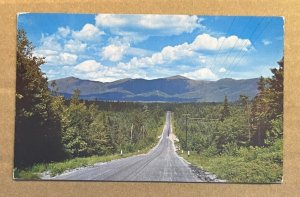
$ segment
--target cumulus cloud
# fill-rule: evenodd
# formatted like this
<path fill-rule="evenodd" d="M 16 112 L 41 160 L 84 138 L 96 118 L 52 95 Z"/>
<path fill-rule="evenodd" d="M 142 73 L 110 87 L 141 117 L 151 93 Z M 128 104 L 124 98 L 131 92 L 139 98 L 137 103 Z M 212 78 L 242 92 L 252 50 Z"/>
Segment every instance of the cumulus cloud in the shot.
<path fill-rule="evenodd" d="M 79 64 L 74 67 L 76 70 L 88 73 L 88 72 L 92 72 L 96 71 L 101 68 L 102 68 L 104 67 L 100 64 L 102 63 L 97 62 L 94 60 L 87 60 Z"/>
<path fill-rule="evenodd" d="M 209 35 L 210 34 L 202 34 L 197 36 L 191 45 L 192 48 L 196 50 L 211 50 L 213 51 L 218 50 L 237 49 L 245 51 L 249 50 L 252 45 L 250 40 L 246 39 L 241 39 L 234 35 L 227 37 L 221 37 L 217 38 Z"/>
<path fill-rule="evenodd" d="M 178 35 L 184 32 L 190 33 L 196 28 L 201 26 L 196 22 L 198 21 L 198 17 L 194 15 L 195 16 L 181 15 L 142 15 L 138 20 L 138 24 L 142 27 L 150 29 L 162 29 L 164 33 L 165 32 L 168 33 L 168 29 L 172 29 L 172 34 Z"/>
<path fill-rule="evenodd" d="M 87 60 L 79 64 L 74 67 L 75 73 L 75 75 L 79 76 L 93 80 L 104 82 L 109 82 L 125 78 L 146 78 L 146 72 L 142 70 L 138 69 L 134 69 L 129 71 L 125 69 L 121 69 L 116 67 L 112 67 L 103 65 L 101 63 L 94 60 Z"/>
<path fill-rule="evenodd" d="M 184 76 L 191 79 L 198 80 L 216 80 L 217 78 L 217 76 L 208 68 L 201 68 L 192 72 L 184 73 L 183 76 Z"/>
<path fill-rule="evenodd" d="M 181 60 L 188 58 L 194 57 L 194 58 L 198 57 L 200 63 L 204 64 L 207 62 L 207 58 L 200 55 L 199 52 L 205 50 L 217 51 L 223 42 L 224 47 L 222 46 L 222 50 L 228 50 L 234 48 L 234 49 L 247 50 L 252 46 L 250 41 L 246 39 L 246 40 L 241 39 L 236 36 L 223 37 L 217 38 L 211 36 L 207 34 L 198 35 L 192 43 L 184 43 L 179 45 L 173 46 L 167 46 L 163 48 L 160 52 L 154 53 L 150 56 L 140 58 L 134 57 L 127 63 L 119 63 L 118 66 L 124 68 L 133 68 L 137 67 L 141 68 L 146 67 L 150 67 L 156 65 L 168 63 Z M 246 43 L 245 45 L 241 43 Z"/>
<path fill-rule="evenodd" d="M 127 45 L 119 45 L 111 44 L 113 45 L 109 45 L 103 48 L 101 52 L 102 58 L 107 60 L 114 61 L 112 62 L 120 61 L 125 53 L 126 53 L 126 50 L 130 47 Z"/>
<path fill-rule="evenodd" d="M 149 30 L 148 33 L 150 35 L 178 35 L 185 32 L 190 34 L 194 29 L 204 27 L 200 24 L 201 20 L 197 16 L 179 15 L 130 15 L 106 14 L 100 14 L 95 17 L 96 22 L 96 26 L 110 28 L 112 32 L 118 34 L 118 32 L 130 32 L 130 29 L 140 29 Z"/>
<path fill-rule="evenodd" d="M 82 40 L 92 41 L 98 39 L 100 36 L 106 34 L 102 31 L 101 31 L 95 26 L 91 24 L 85 24 L 81 30 L 79 31 L 74 31 L 72 32 L 72 36 L 77 39 Z"/>
<path fill-rule="evenodd" d="M 45 57 L 49 56 L 58 55 L 58 52 L 53 50 L 43 49 L 39 49 L 34 51 L 33 55 L 39 57 Z"/>
<path fill-rule="evenodd" d="M 65 38 L 66 37 L 71 33 L 71 31 L 69 27 L 68 26 L 66 27 L 60 27 L 58 28 L 58 32 L 61 36 Z"/>
<path fill-rule="evenodd" d="M 56 51 L 44 50 L 39 50 L 34 52 L 34 55 L 38 57 L 45 57 L 45 60 L 48 65 L 58 66 L 63 65 L 72 65 L 76 63 L 78 56 L 74 54 L 66 53 L 64 52 L 60 53 Z"/>
<path fill-rule="evenodd" d="M 59 56 L 61 63 L 61 64 L 66 65 L 71 65 L 76 63 L 78 57 L 76 56 L 78 55 L 67 53 L 60 53 Z"/>
<path fill-rule="evenodd" d="M 129 22 L 128 17 L 130 17 L 130 15 L 125 15 L 111 14 L 100 14 L 96 16 L 95 21 L 96 19 L 96 24 L 97 26 L 112 27 L 117 27 L 124 26 Z M 127 18 L 125 17 L 127 16 Z"/>
<path fill-rule="evenodd" d="M 40 45 L 34 49 L 34 55 L 40 57 L 45 57 L 46 63 L 48 65 L 54 65 L 52 66 L 61 65 L 73 65 L 77 63 L 78 57 L 78 53 L 82 53 L 87 49 L 87 44 L 83 42 L 78 39 L 74 39 L 71 37 L 72 31 L 69 27 L 59 27 L 56 32 L 50 35 L 45 35 L 43 34 L 40 40 Z M 75 32 L 76 36 L 78 37 L 82 36 L 87 30 L 87 28 L 83 28 L 83 31 Z M 91 35 L 87 34 L 87 38 L 91 38 L 95 33 L 95 31 L 91 31 Z"/>
<path fill-rule="evenodd" d="M 34 49 L 34 55 L 38 57 L 45 57 L 45 60 L 48 65 L 58 66 L 59 65 L 69 65 L 76 64 L 78 57 L 77 55 L 72 53 L 72 52 L 76 52 L 72 50 L 66 50 L 66 46 L 63 47 L 63 43 L 60 40 L 60 36 L 56 34 L 53 34 L 48 36 L 42 35 L 41 41 L 40 39 L 41 44 L 40 46 Z M 77 49 L 79 48 L 78 46 Z"/>
<path fill-rule="evenodd" d="M 67 40 L 64 45 L 64 50 L 75 53 L 80 52 L 86 51 L 85 50 L 87 46 L 87 44 L 80 41 L 81 40 L 77 40 L 69 39 L 71 40 Z"/>
<path fill-rule="evenodd" d="M 58 51 L 62 50 L 62 46 L 60 42 L 59 42 L 57 37 L 54 33 L 53 35 L 49 35 L 49 36 L 42 35 L 41 41 L 40 39 L 41 44 L 38 48 L 45 50 L 49 50 Z"/>
<path fill-rule="evenodd" d="M 221 73 L 225 73 L 227 70 L 223 67 L 219 69 L 220 74 Z"/>
<path fill-rule="evenodd" d="M 129 71 L 119 69 L 115 67 L 104 67 L 100 70 L 95 72 L 89 72 L 87 76 L 92 79 L 95 80 L 103 82 L 109 82 L 114 81 L 125 78 L 146 78 L 146 74 L 144 71 L 140 70 L 136 70 L 133 72 L 127 72 Z"/>

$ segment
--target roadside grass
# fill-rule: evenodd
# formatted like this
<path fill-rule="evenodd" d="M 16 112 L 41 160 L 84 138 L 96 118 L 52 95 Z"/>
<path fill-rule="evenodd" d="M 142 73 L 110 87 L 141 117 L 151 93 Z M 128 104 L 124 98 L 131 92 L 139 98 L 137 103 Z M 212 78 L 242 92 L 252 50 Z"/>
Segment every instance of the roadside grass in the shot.
<path fill-rule="evenodd" d="M 128 153 L 118 154 L 98 156 L 82 157 L 75 158 L 67 160 L 60 162 L 46 163 L 42 163 L 36 164 L 29 168 L 23 169 L 14 169 L 14 178 L 17 179 L 37 180 L 42 178 L 41 177 L 42 173 L 47 173 L 52 177 L 53 177 L 62 173 L 68 170 L 77 169 L 75 168 L 91 166 L 97 163 L 106 162 L 117 159 L 125 158 L 128 157 L 141 154 L 144 154 L 148 152 L 158 143 L 159 139 L 157 136 L 154 143 L 153 143 L 149 146 L 143 149 L 136 151 Z M 164 119 L 162 119 L 163 124 L 159 127 L 158 131 L 157 132 L 160 136 L 162 132 L 164 127 Z"/>
<path fill-rule="evenodd" d="M 228 182 L 241 183 L 280 183 L 282 180 L 282 151 L 275 146 L 281 146 L 280 141 L 279 144 L 275 144 L 274 146 L 261 148 L 242 148 L 235 154 L 231 154 L 225 153 L 217 155 L 210 156 L 203 154 L 198 154 L 192 151 L 189 157 L 186 152 L 178 154 L 191 163 L 191 164 L 211 173 L 215 174 L 219 179 L 227 180 Z"/>
<path fill-rule="evenodd" d="M 188 157 L 187 151 L 180 150 L 176 153 L 182 157 L 193 165 L 203 170 L 211 173 L 217 176 L 218 179 L 226 180 L 227 182 L 240 183 L 279 183 L 282 181 L 283 169 L 283 139 L 279 139 L 274 142 L 274 144 L 268 147 L 229 147 L 226 152 L 220 153 L 218 154 L 212 147 L 198 154 L 196 151 L 190 151 L 190 155 Z M 173 131 L 176 135 L 176 130 L 173 118 L 172 121 Z M 174 144 L 180 148 L 180 141 Z"/>
<path fill-rule="evenodd" d="M 31 180 L 36 179 L 40 179 L 41 177 L 41 173 L 47 172 L 52 177 L 60 174 L 68 170 L 71 170 L 76 168 L 83 167 L 91 166 L 97 163 L 103 162 L 107 162 L 112 160 L 124 158 L 136 155 L 141 154 L 147 153 L 151 148 L 155 146 L 155 144 L 152 144 L 152 146 L 135 152 L 123 154 L 123 155 L 119 154 L 109 155 L 100 156 L 96 156 L 77 158 L 66 160 L 61 162 L 45 163 L 36 164 L 29 168 L 25 169 L 14 169 L 14 178 L 19 179 L 29 179 Z"/>

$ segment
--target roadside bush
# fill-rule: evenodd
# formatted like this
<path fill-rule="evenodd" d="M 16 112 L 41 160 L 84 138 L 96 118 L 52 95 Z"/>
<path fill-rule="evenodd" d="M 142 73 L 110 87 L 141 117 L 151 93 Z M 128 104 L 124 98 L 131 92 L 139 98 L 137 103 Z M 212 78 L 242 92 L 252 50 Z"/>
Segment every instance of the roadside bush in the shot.
<path fill-rule="evenodd" d="M 205 150 L 204 150 L 202 154 L 207 157 L 210 157 L 218 155 L 218 150 L 216 144 L 212 144 Z"/>
<path fill-rule="evenodd" d="M 222 146 L 223 148 L 222 154 L 223 153 L 230 156 L 237 156 L 239 151 L 239 149 L 238 145 L 234 142 L 229 142 L 231 143 L 228 143 Z"/>

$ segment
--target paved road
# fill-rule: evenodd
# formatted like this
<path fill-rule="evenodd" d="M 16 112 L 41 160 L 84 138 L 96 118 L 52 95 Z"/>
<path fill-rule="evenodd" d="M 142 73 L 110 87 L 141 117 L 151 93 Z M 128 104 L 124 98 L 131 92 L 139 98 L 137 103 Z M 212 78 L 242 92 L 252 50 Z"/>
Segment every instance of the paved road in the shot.
<path fill-rule="evenodd" d="M 168 136 L 171 131 L 170 121 L 171 123 L 171 113 L 167 111 L 165 125 L 158 145 L 152 149 L 149 153 L 145 154 L 121 159 L 115 160 L 105 163 L 100 163 L 93 166 L 60 175 L 53 179 L 74 180 L 94 180 L 117 181 L 165 181 L 188 182 L 196 182 L 201 181 L 192 171 L 186 162 L 176 154 L 173 143 Z"/>

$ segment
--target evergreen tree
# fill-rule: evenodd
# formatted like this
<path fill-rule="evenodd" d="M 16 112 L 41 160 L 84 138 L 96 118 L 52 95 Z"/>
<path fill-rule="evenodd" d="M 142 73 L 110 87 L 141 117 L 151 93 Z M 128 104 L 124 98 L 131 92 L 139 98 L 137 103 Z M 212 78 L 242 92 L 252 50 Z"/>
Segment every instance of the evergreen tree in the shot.
<path fill-rule="evenodd" d="M 259 92 L 254 99 L 251 111 L 251 121 L 252 129 L 254 134 L 252 140 L 253 145 L 261 146 L 265 146 L 265 140 L 267 136 L 267 131 L 272 129 L 272 121 L 283 115 L 283 68 L 284 62 L 283 64 L 283 57 L 282 60 L 278 62 L 280 68 L 274 68 L 270 70 L 274 75 L 270 78 L 265 78 L 261 77 L 258 83 L 258 90 Z M 270 132 L 269 135 L 273 135 Z"/>
<path fill-rule="evenodd" d="M 48 87 L 47 81 L 40 69 L 40 65 L 44 64 L 44 58 L 40 58 L 33 56 L 33 47 L 31 43 L 27 38 L 24 30 L 18 30 L 17 35 L 17 53 L 16 100 L 16 109 L 15 142 L 15 167 L 24 167 L 37 162 L 45 162 L 59 159 L 63 156 L 61 147 L 60 122 L 58 118 L 51 107 L 51 96 Z"/>
<path fill-rule="evenodd" d="M 223 121 L 226 120 L 224 119 L 230 116 L 230 113 L 228 103 L 227 95 L 226 94 L 224 100 L 223 104 L 223 108 L 221 112 L 221 119 L 219 120 Z"/>
<path fill-rule="evenodd" d="M 249 102 L 249 100 L 248 96 L 244 95 L 240 95 L 238 102 L 241 104 L 239 105 L 241 105 L 245 108 L 245 112 L 247 110 Z"/>
<path fill-rule="evenodd" d="M 268 81 L 270 88 L 270 93 L 273 98 L 272 106 L 273 112 L 273 117 L 277 116 L 283 113 L 283 89 L 284 67 L 284 58 L 282 58 L 278 63 L 279 67 L 278 69 L 276 68 L 271 69 L 271 71 L 273 74 L 273 75 Z"/>

